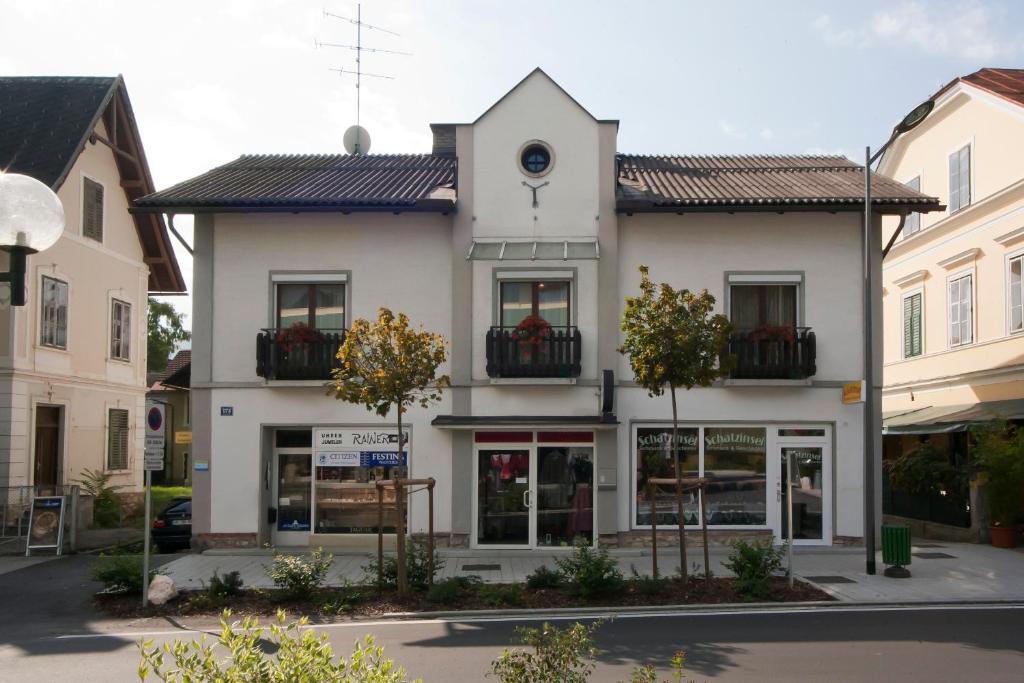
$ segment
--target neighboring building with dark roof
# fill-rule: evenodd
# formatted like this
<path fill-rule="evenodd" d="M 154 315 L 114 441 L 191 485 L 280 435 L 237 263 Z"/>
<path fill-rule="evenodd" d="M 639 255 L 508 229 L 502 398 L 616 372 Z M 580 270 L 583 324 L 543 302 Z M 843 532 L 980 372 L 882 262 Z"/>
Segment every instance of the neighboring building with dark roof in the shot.
<path fill-rule="evenodd" d="M 898 140 L 883 158 L 879 168 L 886 174 L 940 198 L 947 210 L 908 218 L 885 259 L 883 269 L 885 330 L 883 403 L 887 458 L 916 447 L 923 437 L 949 451 L 957 464 L 966 463 L 968 425 L 997 418 L 1024 420 L 1024 164 L 1024 69 L 984 68 L 950 82 L 933 96 L 937 106 L 920 126 Z M 969 504 L 966 491 L 959 491 L 959 505 L 946 503 L 945 508 L 960 508 L 962 523 L 971 519 L 966 509 L 974 510 L 973 529 L 975 539 L 986 527 L 978 506 Z M 885 229 L 887 239 L 894 233 L 895 221 Z"/>
<path fill-rule="evenodd" d="M 112 471 L 114 484 L 132 491 L 141 488 L 146 380 L 146 312 L 149 293 L 184 294 L 185 285 L 161 214 L 130 214 L 132 201 L 155 190 L 124 82 L 120 78 L 0 77 L 0 171 L 30 175 L 51 187 L 63 203 L 67 229 L 54 247 L 28 257 L 26 280 L 28 305 L 21 307 L 0 306 L 0 461 L 0 486 L 34 486 L 38 493 L 77 481 L 85 469 Z"/>
<path fill-rule="evenodd" d="M 863 168 L 835 156 L 636 156 L 617 151 L 618 121 L 595 118 L 539 68 L 470 124 L 433 124 L 434 146 L 429 155 L 360 155 L 246 156 L 135 202 L 136 213 L 167 211 L 195 214 L 195 287 L 191 379 L 194 431 L 194 529 L 200 545 L 373 545 L 377 522 L 375 481 L 408 475 L 437 479 L 434 522 L 445 543 L 481 548 L 559 548 L 581 541 L 633 545 L 646 543 L 654 513 L 660 526 L 697 523 L 695 499 L 689 496 L 680 512 L 668 490 L 651 502 L 646 480 L 671 472 L 669 399 L 651 397 L 633 381 L 628 360 L 618 353 L 623 297 L 638 293 L 638 266 L 647 264 L 654 280 L 712 293 L 736 327 L 726 352 L 738 359 L 732 375 L 711 387 L 679 392 L 686 474 L 708 476 L 708 521 L 719 540 L 737 533 L 781 536 L 784 526 L 780 500 L 785 455 L 796 454 L 801 477 L 793 495 L 797 542 L 828 545 L 863 536 L 863 404 L 843 404 L 841 387 L 863 375 Z M 391 420 L 322 396 L 346 328 L 357 318 L 372 318 L 380 305 L 390 307 L 449 339 L 452 386 L 439 405 L 406 413 L 411 449 L 399 454 Z M 880 241 L 881 216 L 939 210 L 939 199 L 874 175 L 874 242 Z M 414 532 L 427 528 L 426 501 L 414 495 L 408 517 Z M 397 512 L 389 499 L 384 526 L 391 531 Z M 539 339 L 526 327 L 545 320 Z"/>

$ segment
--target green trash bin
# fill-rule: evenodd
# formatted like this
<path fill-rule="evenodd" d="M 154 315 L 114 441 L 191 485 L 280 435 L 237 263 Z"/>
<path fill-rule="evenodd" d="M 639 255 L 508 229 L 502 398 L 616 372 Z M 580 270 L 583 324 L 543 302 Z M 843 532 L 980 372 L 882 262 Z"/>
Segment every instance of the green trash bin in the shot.
<path fill-rule="evenodd" d="M 894 578 L 910 578 L 910 572 L 906 568 L 911 562 L 911 531 L 909 526 L 904 524 L 883 524 L 881 530 L 883 564 L 889 565 L 884 572 L 886 576 Z"/>

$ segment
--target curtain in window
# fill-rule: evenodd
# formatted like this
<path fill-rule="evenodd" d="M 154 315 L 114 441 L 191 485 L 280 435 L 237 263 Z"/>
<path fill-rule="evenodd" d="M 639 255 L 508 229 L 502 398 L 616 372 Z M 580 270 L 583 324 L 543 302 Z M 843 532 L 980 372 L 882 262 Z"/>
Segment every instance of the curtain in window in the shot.
<path fill-rule="evenodd" d="M 797 285 L 732 285 L 730 293 L 731 320 L 737 329 L 749 329 L 761 326 L 792 327 L 796 325 L 796 309 Z"/>

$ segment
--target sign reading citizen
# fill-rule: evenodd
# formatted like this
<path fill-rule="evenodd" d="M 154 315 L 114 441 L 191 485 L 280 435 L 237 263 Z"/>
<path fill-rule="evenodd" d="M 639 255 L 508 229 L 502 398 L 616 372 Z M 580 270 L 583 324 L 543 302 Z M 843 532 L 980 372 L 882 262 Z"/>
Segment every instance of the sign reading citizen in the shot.
<path fill-rule="evenodd" d="M 388 428 L 341 428 L 318 428 L 314 430 L 313 441 L 316 465 L 323 467 L 356 467 L 401 466 L 406 464 L 408 453 L 409 432 L 405 429 L 405 443 L 401 454 L 398 448 L 398 437 L 396 430 Z"/>

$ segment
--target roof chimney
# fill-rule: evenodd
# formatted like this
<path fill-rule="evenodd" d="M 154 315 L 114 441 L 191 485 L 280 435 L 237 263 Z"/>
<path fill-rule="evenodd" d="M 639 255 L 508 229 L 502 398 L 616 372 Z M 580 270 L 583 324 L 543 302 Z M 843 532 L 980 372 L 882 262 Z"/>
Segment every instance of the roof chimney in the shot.
<path fill-rule="evenodd" d="M 432 154 L 436 156 L 449 157 L 454 158 L 456 155 L 456 132 L 454 124 L 430 124 L 433 137 Z"/>

